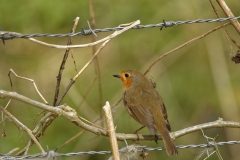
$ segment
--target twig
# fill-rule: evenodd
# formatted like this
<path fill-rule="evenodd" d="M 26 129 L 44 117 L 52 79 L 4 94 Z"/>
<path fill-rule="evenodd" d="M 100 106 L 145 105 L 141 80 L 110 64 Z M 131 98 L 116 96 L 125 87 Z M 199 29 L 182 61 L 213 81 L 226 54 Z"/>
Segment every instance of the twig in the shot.
<path fill-rule="evenodd" d="M 105 129 L 97 125 L 92 122 L 91 122 L 88 120 L 80 116 L 77 117 L 92 125 L 93 126 L 94 126 L 98 128 L 102 128 L 101 129 L 105 130 Z"/>
<path fill-rule="evenodd" d="M 227 35 L 234 44 L 240 49 L 240 47 L 237 43 L 232 37 L 227 30 L 225 26 L 224 27 L 222 22 L 219 22 L 223 27 L 224 30 Z M 219 16 L 216 9 L 213 4 L 212 1 L 213 0 L 209 0 L 212 8 L 213 8 L 214 11 L 217 17 L 218 19 L 219 17 Z"/>
<path fill-rule="evenodd" d="M 228 17 L 234 17 L 234 15 L 231 11 L 227 5 L 224 0 L 217 0 L 218 3 L 222 9 Z M 230 21 L 231 23 L 239 34 L 240 34 L 240 25 L 238 21 L 236 20 L 232 20 Z"/>
<path fill-rule="evenodd" d="M 113 159 L 116 160 L 120 160 L 119 154 L 117 141 L 116 136 L 115 129 L 114 125 L 111 111 L 111 106 L 110 108 L 109 102 L 106 102 L 106 104 L 103 108 L 103 109 L 105 113 L 105 115 L 107 126 L 110 142 L 112 150 Z"/>
<path fill-rule="evenodd" d="M 167 56 L 172 53 L 192 43 L 200 39 L 205 37 L 215 31 L 223 27 L 224 26 L 226 26 L 230 24 L 231 23 L 227 23 L 225 24 L 217 27 L 209 31 L 204 34 L 194 38 L 175 48 L 165 53 L 154 61 L 144 73 L 144 75 L 148 73 L 155 64 L 160 60 L 166 56 Z"/>
<path fill-rule="evenodd" d="M 71 55 L 73 62 L 75 71 L 78 72 L 77 70 L 76 63 L 75 58 L 74 60 L 73 52 L 69 52 L 71 53 Z"/>
<path fill-rule="evenodd" d="M 58 149 L 60 149 L 68 144 L 72 141 L 74 140 L 83 133 L 84 133 L 85 130 L 80 131 L 79 133 L 72 137 L 68 140 L 58 147 Z"/>
<path fill-rule="evenodd" d="M 96 52 L 91 58 L 84 66 L 77 74 L 73 79 L 75 82 L 76 80 L 84 71 L 93 61 L 97 56 L 100 52 L 110 40 L 111 39 L 107 40 L 106 40 L 99 48 Z"/>
<path fill-rule="evenodd" d="M 82 98 L 81 102 L 79 103 L 78 108 L 80 109 L 82 105 L 84 102 L 84 101 L 86 98 L 88 94 L 91 89 L 97 78 L 96 75 L 92 80 L 85 93 Z"/>
<path fill-rule="evenodd" d="M 96 57 L 94 61 L 95 75 L 96 75 L 98 79 L 98 83 L 99 99 L 99 108 L 103 107 L 102 106 L 102 92 L 101 77 L 100 67 L 99 64 L 98 57 Z M 90 9 L 90 21 L 91 27 L 94 31 L 95 27 L 96 23 L 95 24 L 95 19 L 94 4 L 93 0 L 91 0 L 89 1 L 90 5 L 89 3 Z M 93 55 L 96 51 L 96 45 L 92 46 L 92 53 Z M 92 42 L 95 42 L 96 41 L 96 37 L 93 33 L 91 36 L 92 38 Z M 101 111 L 100 113 L 102 113 Z"/>
<path fill-rule="evenodd" d="M 54 99 L 53 106 L 55 106 L 58 98 L 61 80 L 63 69 L 64 71 L 66 61 L 68 57 L 68 55 L 70 51 L 70 49 L 66 49 L 62 62 L 60 66 L 59 72 L 57 78 L 57 82 L 56 86 Z M 74 19 L 74 24 L 72 29 L 71 32 L 72 33 L 74 33 L 78 23 L 79 19 L 79 17 L 76 17 L 75 21 Z M 67 45 L 71 45 L 73 40 L 72 37 L 69 37 L 68 40 Z"/>
<path fill-rule="evenodd" d="M 6 154 L 6 155 L 10 155 L 20 149 L 21 148 L 15 148 L 13 149 Z"/>
<path fill-rule="evenodd" d="M 61 104 L 60 103 L 65 96 L 68 91 L 75 82 L 76 80 L 83 72 L 92 62 L 95 58 L 105 46 L 110 40 L 110 39 L 106 41 L 99 47 L 99 49 L 97 51 L 92 57 L 85 65 L 77 74 L 72 80 L 71 78 L 71 80 L 64 92 L 60 98 L 58 99 L 57 104 Z"/>
<path fill-rule="evenodd" d="M 10 98 L 21 101 L 28 104 L 41 109 L 46 110 L 55 114 L 59 116 L 62 116 L 72 122 L 76 125 L 93 133 L 97 135 L 108 136 L 108 133 L 100 128 L 98 128 L 94 126 L 89 125 L 81 121 L 78 117 L 76 111 L 71 108 L 71 107 L 64 105 L 54 107 L 36 101 L 26 97 L 18 94 L 15 92 L 9 92 L 2 90 L 0 90 L 0 98 Z M 171 132 L 170 134 L 173 139 L 204 129 L 217 128 L 240 128 L 240 122 L 224 121 L 220 118 L 219 120 L 202 124 L 197 125 L 186 128 L 175 132 Z M 124 139 L 127 140 L 135 140 L 139 138 L 139 140 L 154 140 L 156 139 L 155 135 L 144 135 L 138 134 L 138 137 L 136 134 L 132 134 L 116 133 L 116 135 L 117 139 L 123 141 Z M 160 140 L 162 139 L 160 135 L 158 135 L 158 139 Z M 47 118 L 47 114 L 45 117 Z M 50 114 L 52 113 L 47 113 Z"/>
<path fill-rule="evenodd" d="M 1 119 L 0 123 L 2 123 L 2 136 L 5 137 L 7 135 L 5 129 L 5 121 L 3 112 L 1 112 Z M 9 99 L 9 100 L 5 107 L 4 108 L 4 109 L 8 109 L 7 108 L 11 102 L 12 99 Z"/>
<path fill-rule="evenodd" d="M 7 116 L 8 116 L 9 119 L 13 121 L 16 126 L 20 129 L 22 129 L 26 131 L 32 139 L 42 153 L 45 153 L 44 149 L 43 149 L 38 141 L 34 135 L 33 135 L 31 130 L 29 129 L 17 119 L 9 112 L 1 106 L 0 105 L 0 110 Z"/>
<path fill-rule="evenodd" d="M 35 82 L 33 79 L 28 78 L 20 76 L 17 75 L 13 70 L 14 69 L 10 69 L 9 73 L 8 74 L 10 80 L 11 88 L 13 86 L 12 83 L 10 75 L 10 73 L 12 73 L 18 78 L 23 79 L 29 81 L 33 83 L 34 87 L 39 95 L 45 103 L 45 104 L 49 104 L 48 103 L 39 91 Z"/>

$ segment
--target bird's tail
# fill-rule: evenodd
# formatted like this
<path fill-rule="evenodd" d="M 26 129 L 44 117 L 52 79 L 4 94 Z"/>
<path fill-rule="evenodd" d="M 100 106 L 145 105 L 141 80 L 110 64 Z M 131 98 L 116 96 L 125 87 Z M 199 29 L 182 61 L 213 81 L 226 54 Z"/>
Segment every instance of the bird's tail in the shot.
<path fill-rule="evenodd" d="M 168 130 L 165 125 L 156 125 L 157 130 L 159 131 L 164 142 L 166 150 L 168 155 L 177 155 L 178 153 L 177 149 L 173 142 Z"/>

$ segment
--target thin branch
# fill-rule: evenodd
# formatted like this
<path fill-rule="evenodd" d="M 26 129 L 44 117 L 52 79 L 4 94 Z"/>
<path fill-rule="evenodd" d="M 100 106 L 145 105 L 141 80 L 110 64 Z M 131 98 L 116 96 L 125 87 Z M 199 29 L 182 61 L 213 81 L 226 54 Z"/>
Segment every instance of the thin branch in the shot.
<path fill-rule="evenodd" d="M 240 47 L 237 43 L 232 37 L 228 31 L 227 30 L 225 25 L 224 27 L 222 22 L 219 23 L 222 25 L 225 32 L 231 41 L 240 49 Z M 209 0 L 212 8 L 213 8 L 214 11 L 218 19 L 219 18 L 220 18 L 215 7 L 214 6 L 212 0 Z"/>
<path fill-rule="evenodd" d="M 98 79 L 98 83 L 99 99 L 99 106 L 101 109 L 102 105 L 102 92 L 101 77 L 100 67 L 99 64 L 98 57 L 96 57 L 94 61 L 94 63 L 95 73 Z M 90 21 L 91 19 L 90 24 L 92 29 L 94 30 L 95 28 L 96 23 L 95 20 L 94 3 L 93 0 L 91 0 L 89 1 L 90 5 L 89 3 L 90 9 Z M 92 53 L 93 55 L 96 51 L 96 45 L 92 46 Z M 96 40 L 96 38 L 94 34 L 91 35 L 92 39 L 92 42 L 95 42 Z M 100 113 L 102 113 L 101 111 Z"/>
<path fill-rule="evenodd" d="M 166 56 L 167 56 L 172 53 L 192 43 L 196 41 L 205 37 L 215 31 L 222 28 L 224 26 L 226 26 L 230 24 L 231 23 L 227 23 L 225 24 L 217 27 L 209 31 L 204 34 L 194 38 L 188 41 L 173 49 L 167 52 L 155 60 L 144 73 L 144 75 L 147 74 L 156 63 Z"/>
<path fill-rule="evenodd" d="M 106 104 L 103 108 L 103 109 L 105 113 L 105 115 L 107 126 L 110 142 L 112 150 L 113 159 L 116 160 L 120 160 L 119 154 L 117 141 L 116 136 L 115 129 L 112 116 L 111 108 L 109 102 L 106 102 Z"/>
<path fill-rule="evenodd" d="M 110 40 L 110 39 L 106 41 L 99 47 L 99 49 L 97 51 L 85 65 L 77 74 L 72 80 L 71 78 L 71 80 L 67 87 L 60 98 L 58 100 L 56 104 L 59 105 L 57 104 L 61 104 L 60 103 L 67 93 L 68 91 L 75 82 L 76 80 L 83 72 L 92 62 L 100 52 Z"/>
<path fill-rule="evenodd" d="M 104 130 L 91 125 L 89 125 L 83 122 L 79 119 L 77 114 L 75 110 L 70 107 L 66 105 L 57 106 L 55 107 L 44 104 L 31 99 L 21 95 L 15 92 L 10 92 L 2 90 L 0 90 L 0 98 L 11 98 L 23 102 L 41 109 L 46 110 L 55 114 L 58 116 L 62 116 L 70 121 L 76 125 L 84 129 L 97 135 L 108 136 L 108 133 Z M 219 120 L 193 126 L 174 132 L 170 133 L 171 137 L 174 139 L 191 133 L 196 132 L 202 129 L 219 128 L 240 128 L 240 123 L 238 122 L 227 121 L 223 121 L 223 119 L 219 119 Z M 156 139 L 155 135 L 141 135 L 131 134 L 117 133 L 116 135 L 117 139 L 123 141 L 124 139 L 127 140 L 135 140 L 139 138 L 139 140 L 154 140 Z M 158 135 L 158 140 L 162 139 L 160 135 Z"/>
<path fill-rule="evenodd" d="M 82 99 L 79 104 L 78 107 L 80 109 L 86 98 L 88 94 L 91 89 L 97 78 L 96 75 L 92 80 L 85 93 L 82 98 Z"/>
<path fill-rule="evenodd" d="M 234 17 L 234 15 L 231 11 L 229 7 L 227 5 L 224 0 L 217 0 L 218 3 L 224 12 L 228 17 Z M 240 25 L 238 21 L 236 20 L 232 20 L 230 21 L 231 23 L 239 34 L 240 34 Z"/>
<path fill-rule="evenodd" d="M 15 148 L 13 149 L 6 154 L 6 155 L 10 155 L 14 153 L 15 152 L 21 148 Z"/>
<path fill-rule="evenodd" d="M 88 120 L 80 116 L 79 117 L 78 115 L 79 119 L 81 119 L 90 124 L 93 126 L 98 127 L 96 128 L 100 128 L 104 130 L 106 130 L 100 126 L 97 125 L 92 122 L 91 122 Z"/>
<path fill-rule="evenodd" d="M 69 52 L 71 53 L 71 55 L 73 62 L 75 71 L 77 72 L 77 68 L 75 58 L 74 60 L 73 52 Z"/>
<path fill-rule="evenodd" d="M 64 70 L 66 61 L 68 57 L 68 55 L 70 51 L 70 49 L 66 49 L 62 62 L 60 66 L 59 72 L 57 78 L 57 82 L 56 86 L 54 99 L 53 106 L 55 106 L 58 98 L 60 86 L 62 74 L 63 70 Z M 78 23 L 79 19 L 79 17 L 76 17 L 75 21 L 74 19 L 74 24 L 72 29 L 71 32 L 72 33 L 74 33 Z M 67 45 L 71 45 L 73 40 L 72 37 L 69 37 L 68 40 Z"/>
<path fill-rule="evenodd" d="M 85 130 L 80 131 L 79 133 L 72 137 L 68 140 L 58 147 L 58 149 L 59 149 L 65 146 L 74 140 L 78 137 L 83 133 L 84 133 Z"/>
<path fill-rule="evenodd" d="M 8 116 L 9 119 L 13 121 L 16 126 L 20 129 L 22 129 L 26 131 L 32 139 L 42 153 L 45 153 L 44 149 L 42 147 L 34 135 L 33 135 L 31 130 L 29 129 L 16 118 L 9 112 L 1 106 L 0 105 L 0 110 L 7 116 Z"/>
<path fill-rule="evenodd" d="M 33 83 L 34 87 L 38 94 L 47 105 L 48 103 L 39 91 L 35 82 L 33 79 L 28 78 L 17 75 L 13 70 L 14 69 L 10 69 L 9 73 L 8 74 L 8 75 L 10 79 L 11 88 L 13 86 L 12 83 L 10 75 L 10 73 L 13 73 L 17 78 L 22 79 L 29 81 Z"/>

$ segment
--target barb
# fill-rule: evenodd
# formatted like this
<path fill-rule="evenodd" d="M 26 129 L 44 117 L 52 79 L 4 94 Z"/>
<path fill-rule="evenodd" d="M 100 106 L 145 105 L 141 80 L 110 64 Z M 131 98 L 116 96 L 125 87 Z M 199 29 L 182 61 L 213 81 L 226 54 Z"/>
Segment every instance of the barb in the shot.
<path fill-rule="evenodd" d="M 171 21 L 167 22 L 163 19 L 163 24 L 160 28 L 160 32 L 163 28 L 163 27 L 168 28 L 166 27 L 171 27 L 175 25 L 177 25 L 176 22 Z"/>
<path fill-rule="evenodd" d="M 87 22 L 89 29 L 94 36 L 97 37 L 97 35 L 92 29 L 88 20 Z"/>
<path fill-rule="evenodd" d="M 22 38 L 41 37 L 71 37 L 83 35 L 89 35 L 93 34 L 96 35 L 96 33 L 103 32 L 107 32 L 121 30 L 125 28 L 123 27 L 113 27 L 115 28 L 110 28 L 96 29 L 92 30 L 90 27 L 87 31 L 83 27 L 81 31 L 82 32 L 63 34 L 52 34 L 48 33 L 44 34 L 37 33 L 33 34 L 21 34 L 13 32 L 5 31 L 1 31 L 0 34 L 0 39 L 4 40 L 2 41 L 17 38 Z M 206 23 L 221 22 L 230 20 L 235 20 L 240 19 L 240 15 L 236 17 L 221 18 L 215 19 L 199 19 L 195 20 L 177 21 L 164 21 L 163 19 L 163 23 L 154 24 L 142 25 L 138 25 L 132 28 L 133 29 L 140 29 L 149 28 L 160 27 L 161 30 L 164 27 L 168 27 L 185 24 L 202 23 Z"/>
<path fill-rule="evenodd" d="M 85 152 L 67 153 L 65 154 L 61 153 L 57 153 L 53 151 L 49 151 L 47 152 L 42 154 L 38 154 L 23 156 L 16 156 L 0 155 L 0 160 L 11 159 L 25 159 L 42 158 L 51 155 L 51 157 L 70 157 L 75 156 L 92 155 L 96 155 L 112 154 L 112 152 L 110 151 L 91 151 Z M 196 148 L 202 148 L 209 147 L 209 144 L 200 144 L 196 145 L 190 144 L 192 145 L 183 145 L 175 146 L 179 149 Z M 132 149 L 144 150 L 143 149 L 146 151 L 161 151 L 166 149 L 162 147 L 152 148 L 148 148 L 145 146 L 140 146 L 136 145 L 136 147 Z M 230 141 L 226 142 L 219 142 L 215 144 L 219 146 L 227 145 L 240 144 L 240 141 Z M 132 152 L 132 150 L 126 149 L 126 147 L 118 151 L 122 153 L 125 152 Z M 129 147 L 130 149 L 130 146 Z"/>

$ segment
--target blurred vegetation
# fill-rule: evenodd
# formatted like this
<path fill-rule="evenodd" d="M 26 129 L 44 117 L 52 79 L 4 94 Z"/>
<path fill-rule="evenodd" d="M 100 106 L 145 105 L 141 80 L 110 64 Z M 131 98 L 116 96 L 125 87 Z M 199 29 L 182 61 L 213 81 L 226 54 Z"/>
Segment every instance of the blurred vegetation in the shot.
<path fill-rule="evenodd" d="M 240 83 L 239 66 L 231 61 L 231 57 L 236 53 L 237 49 L 230 41 L 223 30 L 220 30 L 182 49 L 177 51 L 158 62 L 147 76 L 157 83 L 157 89 L 163 98 L 168 111 L 173 132 L 187 127 L 216 120 L 220 117 L 227 121 L 239 121 L 240 89 Z M 125 69 L 135 69 L 143 72 L 161 55 L 179 45 L 220 25 L 219 23 L 203 23 L 201 24 L 182 25 L 169 28 L 165 28 L 161 31 L 157 28 L 128 31 L 115 38 L 103 49 L 98 57 L 100 63 L 103 102 L 108 101 L 113 104 L 122 96 L 123 88 L 120 81 L 111 76 Z M 4 31 L 10 31 L 22 33 L 66 33 L 70 32 L 75 18 L 79 15 L 80 19 L 77 29 L 79 32 L 83 26 L 87 30 L 86 20 L 90 20 L 89 1 L 59 1 L 55 0 L 49 1 L 45 0 L 37 1 L 12 1 L 2 0 L 0 7 L 0 24 Z M 94 1 L 96 28 L 114 27 L 120 24 L 128 23 L 140 19 L 142 24 L 153 24 L 162 22 L 162 18 L 169 21 L 216 18 L 209 1 L 195 0 L 180 1 L 176 0 L 166 1 L 142 1 L 136 0 L 128 1 L 124 0 L 118 1 L 101 1 Z M 56 83 L 56 78 L 63 55 L 65 51 L 59 49 L 49 48 L 24 39 L 6 40 L 6 45 L 0 44 L 0 90 L 11 90 L 8 75 L 10 67 L 19 75 L 34 79 L 40 91 L 51 105 L 52 105 Z M 102 106 L 100 106 L 97 80 L 80 108 L 79 104 L 91 81 L 95 76 L 94 66 L 92 63 L 85 71 L 76 82 L 62 102 L 76 109 L 81 116 L 91 121 L 95 120 L 102 112 Z M 43 147 L 47 145 L 50 149 L 54 149 L 82 130 L 59 116 L 51 125 L 40 140 Z M 86 151 L 93 151 L 110 150 L 110 145 L 107 137 L 99 137 L 86 131 L 77 139 L 58 151 L 64 153 Z M 0 153 L 6 153 L 16 147 L 24 148 L 30 137 L 24 132 L 20 130 L 10 121 L 6 121 L 7 137 L 1 137 Z M 41 110 L 17 101 L 13 100 L 8 110 L 32 130 L 34 118 Z M 119 106 L 114 112 L 114 122 L 117 127 L 116 132 L 121 133 L 131 133 L 141 126 L 129 116 L 121 102 Z M 212 138 L 219 134 L 218 141 L 240 140 L 239 129 L 219 128 L 206 130 L 205 134 Z M 149 152 L 149 159 L 177 159 L 181 160 L 192 159 L 203 149 L 185 149 L 180 151 L 178 156 L 170 157 L 164 152 Z M 30 82 L 17 79 L 12 75 L 14 91 L 36 100 L 41 101 Z M 78 71 L 90 59 L 92 52 L 91 47 L 72 50 Z M 206 142 L 200 131 L 182 137 L 175 140 L 175 145 L 201 144 Z M 76 73 L 71 56 L 69 56 L 62 78 L 61 93 L 70 80 Z M 238 159 L 240 145 L 218 147 L 223 159 Z M 37 38 L 43 41 L 56 44 L 67 44 L 67 38 Z M 239 6 L 235 0 L 230 0 L 226 2 L 236 16 L 240 15 Z M 91 36 L 74 37 L 74 44 L 91 43 Z M 149 147 L 163 146 L 162 141 L 157 144 L 152 141 L 140 141 L 139 144 Z M 80 156 L 81 159 L 107 159 L 108 155 L 99 155 L 89 156 Z M 239 34 L 229 25 L 227 28 L 236 41 L 240 43 Z M 30 153 L 39 153 L 38 147 L 34 146 L 30 149 Z M 220 7 L 214 3 L 221 17 L 225 17 Z M 230 120 L 225 118 L 226 112 L 234 113 Z M 111 33 L 98 33 L 98 40 Z M 8 99 L 0 99 L 0 104 L 4 107 Z M 149 134 L 148 129 L 143 129 L 140 133 Z M 124 142 L 119 142 L 119 148 L 126 146 Z M 210 159 L 217 160 L 217 156 L 213 155 Z M 69 159 L 79 159 L 79 157 L 66 158 Z M 37 121 L 43 116 L 36 117 Z M 129 144 L 135 143 L 128 140 Z"/>

